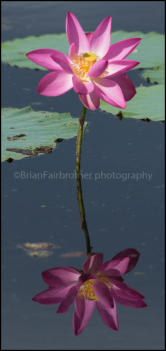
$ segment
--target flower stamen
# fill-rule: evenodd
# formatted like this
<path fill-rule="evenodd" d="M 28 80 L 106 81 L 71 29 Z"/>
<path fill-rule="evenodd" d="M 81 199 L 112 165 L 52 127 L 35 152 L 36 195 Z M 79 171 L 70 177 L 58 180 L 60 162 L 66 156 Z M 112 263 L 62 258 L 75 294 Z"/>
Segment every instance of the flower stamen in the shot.
<path fill-rule="evenodd" d="M 88 73 L 93 64 L 97 61 L 98 57 L 92 52 L 87 52 L 85 53 L 74 57 L 72 61 L 73 62 L 72 67 L 72 69 L 75 75 L 77 75 L 81 80 L 85 81 L 89 81 Z"/>
<path fill-rule="evenodd" d="M 81 286 L 79 290 L 79 295 L 84 297 L 84 298 L 89 300 L 93 300 L 97 301 L 98 300 L 94 292 L 93 285 L 94 279 L 90 279 L 86 281 L 85 281 Z"/>

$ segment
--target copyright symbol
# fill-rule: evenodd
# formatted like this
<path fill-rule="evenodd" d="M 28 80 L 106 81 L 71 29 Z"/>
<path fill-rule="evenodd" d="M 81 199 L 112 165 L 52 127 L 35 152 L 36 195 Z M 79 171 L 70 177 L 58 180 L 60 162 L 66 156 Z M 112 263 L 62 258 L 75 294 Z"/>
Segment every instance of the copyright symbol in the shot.
<path fill-rule="evenodd" d="M 20 173 L 17 171 L 15 172 L 14 173 L 14 178 L 17 179 L 20 177 Z"/>

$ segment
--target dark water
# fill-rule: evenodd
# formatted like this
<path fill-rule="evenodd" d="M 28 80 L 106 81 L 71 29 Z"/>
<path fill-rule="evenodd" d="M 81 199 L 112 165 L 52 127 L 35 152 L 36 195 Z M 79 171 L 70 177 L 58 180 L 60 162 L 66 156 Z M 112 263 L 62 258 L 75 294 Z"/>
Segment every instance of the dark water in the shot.
<path fill-rule="evenodd" d="M 25 159 L 11 163 L 2 163 L 2 202 L 3 206 L 2 259 L 3 296 L 2 305 L 2 349 L 9 350 L 83 350 L 87 349 L 114 350 L 155 350 L 164 349 L 164 150 L 164 123 L 158 123 L 129 120 L 121 121 L 105 113 L 88 111 L 87 116 L 88 125 L 83 144 L 82 172 L 92 174 L 91 180 L 83 179 L 83 193 L 89 230 L 94 252 L 103 252 L 106 261 L 125 248 L 134 247 L 141 253 L 140 260 L 135 269 L 126 276 L 126 282 L 145 295 L 148 307 L 144 309 L 134 309 L 118 305 L 118 311 L 120 328 L 117 333 L 105 326 L 95 310 L 85 331 L 79 336 L 74 336 L 72 328 L 72 306 L 66 314 L 56 314 L 56 305 L 45 306 L 32 302 L 32 296 L 46 288 L 41 278 L 41 271 L 57 266 L 68 265 L 80 268 L 86 256 L 69 258 L 60 257 L 63 253 L 82 251 L 86 250 L 84 236 L 80 226 L 80 221 L 76 197 L 76 188 L 75 179 L 37 180 L 29 178 L 36 173 L 46 171 L 48 175 L 54 172 L 69 173 L 75 170 L 75 138 L 60 143 L 53 153 L 35 158 Z M 132 2 L 124 1 L 80 1 L 8 2 L 2 2 L 2 16 L 3 24 L 2 39 L 6 40 L 33 35 L 64 32 L 66 11 L 70 10 L 77 16 L 86 30 L 93 30 L 104 17 L 113 15 L 113 31 L 122 30 L 147 32 L 151 31 L 164 32 L 164 1 L 136 1 Z M 36 94 L 36 87 L 44 72 L 20 69 L 3 65 L 2 78 L 3 83 L 2 100 L 3 106 L 22 107 L 30 105 L 35 109 L 64 112 L 69 110 L 73 116 L 78 117 L 81 110 L 81 104 L 73 91 L 54 99 L 44 97 Z M 54 255 L 44 258 L 28 257 L 24 251 L 15 246 L 19 243 L 29 242 L 49 241 L 61 246 L 54 251 Z M 127 180 L 118 174 L 130 173 L 142 174 L 143 180 Z M 137 86 L 142 81 L 138 73 L 132 72 L 130 75 Z M 114 178 L 109 179 L 111 173 Z"/>

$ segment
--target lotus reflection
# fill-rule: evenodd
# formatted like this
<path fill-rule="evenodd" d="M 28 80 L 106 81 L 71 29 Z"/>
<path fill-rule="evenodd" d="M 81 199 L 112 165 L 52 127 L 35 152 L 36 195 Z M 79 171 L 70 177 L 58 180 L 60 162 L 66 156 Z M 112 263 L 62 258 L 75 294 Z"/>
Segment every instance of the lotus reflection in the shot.
<path fill-rule="evenodd" d="M 74 303 L 73 326 L 75 335 L 80 334 L 86 327 L 94 309 L 95 305 L 104 323 L 111 329 L 118 330 L 119 328 L 116 306 L 116 302 L 129 307 L 141 308 L 146 306 L 143 295 L 138 292 L 134 289 L 125 284 L 122 275 L 132 270 L 137 263 L 139 256 L 138 251 L 132 248 L 129 248 L 119 253 L 110 260 L 104 263 L 103 262 L 103 253 L 97 253 L 89 254 L 83 265 L 82 270 L 71 267 L 58 267 L 42 272 L 43 279 L 49 288 L 33 297 L 33 300 L 41 304 L 55 304 L 60 303 L 56 313 L 63 313 L 67 311 L 72 303 Z"/>

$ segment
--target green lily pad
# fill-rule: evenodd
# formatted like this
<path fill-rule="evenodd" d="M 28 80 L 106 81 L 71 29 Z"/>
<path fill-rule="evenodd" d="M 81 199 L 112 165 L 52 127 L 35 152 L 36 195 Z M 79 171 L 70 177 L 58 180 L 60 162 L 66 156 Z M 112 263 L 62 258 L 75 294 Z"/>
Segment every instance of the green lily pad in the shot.
<path fill-rule="evenodd" d="M 162 66 L 160 66 L 150 70 L 144 70 L 142 74 L 143 78 L 147 80 L 147 82 L 149 82 L 164 84 L 165 82 L 165 69 L 163 64 Z"/>
<path fill-rule="evenodd" d="M 164 61 L 165 54 L 165 50 L 164 46 L 165 38 L 164 34 L 160 34 L 155 32 L 145 33 L 147 34 L 140 32 L 127 32 L 119 31 L 114 33 L 113 32 L 111 39 L 111 44 L 124 39 L 137 37 L 142 38 L 142 40 L 138 46 L 135 49 L 127 58 L 128 59 L 139 61 L 140 63 L 139 65 L 135 67 L 135 69 L 146 68 L 157 67 L 161 65 L 163 65 Z"/>
<path fill-rule="evenodd" d="M 64 53 L 68 55 L 68 50 L 69 46 L 65 32 L 64 34 L 51 34 L 39 36 L 31 36 L 21 39 L 15 39 L 11 41 L 7 41 L 2 43 L 2 62 L 8 63 L 9 65 L 18 67 L 23 68 L 46 70 L 46 69 L 34 63 L 26 57 L 26 53 L 27 53 L 33 50 L 40 49 L 44 49 L 46 48 L 51 49 L 55 49 Z"/>
<path fill-rule="evenodd" d="M 77 135 L 78 127 L 78 119 L 71 117 L 70 113 L 61 113 L 55 112 L 53 113 L 45 111 L 34 111 L 30 106 L 21 109 L 13 108 L 2 108 L 2 161 L 13 159 L 18 160 L 26 157 L 35 156 L 51 152 L 56 147 L 56 143 L 60 140 L 73 138 Z"/>
<path fill-rule="evenodd" d="M 137 88 L 137 94 L 133 98 L 133 99 L 127 102 L 127 109 L 120 109 L 112 106 L 101 100 L 100 109 L 111 114 L 121 116 L 121 120 L 124 116 L 124 118 L 145 119 L 155 121 L 163 121 L 165 116 L 164 105 L 164 84 L 158 84 L 160 85 L 155 85 L 147 87 L 141 86 Z"/>
<path fill-rule="evenodd" d="M 11 65 L 19 67 L 24 68 L 38 69 L 45 70 L 45 68 L 39 66 L 34 63 L 26 57 L 26 53 L 33 50 L 45 48 L 55 49 L 64 53 L 68 55 L 68 43 L 67 38 L 65 33 L 63 34 L 50 34 L 39 36 L 30 36 L 25 38 L 19 39 L 15 39 L 11 41 L 7 41 L 2 43 L 2 61 Z M 137 60 L 141 63 L 134 69 L 143 68 L 149 68 L 159 66 L 163 64 L 164 60 L 164 35 L 154 32 L 146 33 L 138 32 L 134 32 L 118 31 L 112 33 L 111 38 L 111 44 L 126 39 L 136 37 L 142 38 L 141 43 L 137 47 L 127 58 Z"/>

